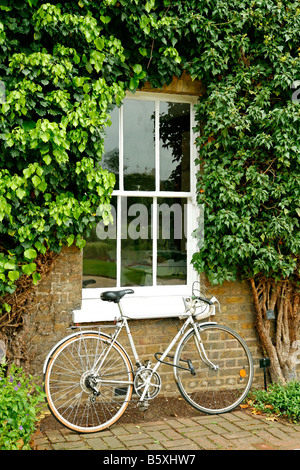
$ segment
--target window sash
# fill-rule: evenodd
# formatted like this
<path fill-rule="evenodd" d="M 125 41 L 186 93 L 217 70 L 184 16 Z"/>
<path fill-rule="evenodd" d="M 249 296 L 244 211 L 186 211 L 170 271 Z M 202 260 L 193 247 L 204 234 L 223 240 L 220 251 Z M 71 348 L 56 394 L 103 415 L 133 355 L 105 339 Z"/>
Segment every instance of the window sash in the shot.
<path fill-rule="evenodd" d="M 190 290 L 192 282 L 198 278 L 190 263 L 192 254 L 196 251 L 197 243 L 193 237 L 189 236 L 197 228 L 197 220 L 199 216 L 199 209 L 196 202 L 196 167 L 194 163 L 196 157 L 195 136 L 193 129 L 195 126 L 195 119 L 194 106 L 197 101 L 197 97 L 181 95 L 156 94 L 152 92 L 137 92 L 134 94 L 128 92 L 125 99 L 138 100 L 149 100 L 155 103 L 155 191 L 131 190 L 124 190 L 124 130 L 123 107 L 122 105 L 119 111 L 119 189 L 113 191 L 112 196 L 117 196 L 117 213 L 121 215 L 121 201 L 123 197 L 151 197 L 153 200 L 153 234 L 157 234 L 158 227 L 157 206 L 157 198 L 181 198 L 187 200 L 187 273 L 186 284 L 172 286 L 168 285 L 157 285 L 157 236 L 153 236 L 152 242 L 153 256 L 153 261 L 152 265 L 153 273 L 153 286 L 134 286 L 134 290 L 140 294 L 145 295 L 149 292 L 160 295 L 167 292 L 181 293 L 185 294 Z M 190 103 L 190 191 L 160 191 L 160 154 L 159 123 L 159 102 L 167 102 Z M 117 289 L 121 287 L 121 227 L 122 219 L 119 215 L 117 218 L 117 238 L 116 242 L 117 257 L 116 255 L 117 270 L 116 287 L 111 289 Z M 85 288 L 83 291 L 83 298 L 94 298 L 98 297 L 100 292 L 108 288 Z"/>

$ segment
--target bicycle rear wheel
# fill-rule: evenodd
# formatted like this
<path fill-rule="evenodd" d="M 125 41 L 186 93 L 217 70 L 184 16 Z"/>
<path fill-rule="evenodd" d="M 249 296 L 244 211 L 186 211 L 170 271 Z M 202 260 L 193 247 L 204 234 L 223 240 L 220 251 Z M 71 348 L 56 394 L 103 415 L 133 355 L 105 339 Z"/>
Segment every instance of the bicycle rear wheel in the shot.
<path fill-rule="evenodd" d="M 76 432 L 89 433 L 100 431 L 110 426 L 120 418 L 126 409 L 131 398 L 133 387 L 133 375 L 131 362 L 124 350 L 118 343 L 111 344 L 111 340 L 105 336 L 96 333 L 86 332 L 68 339 L 55 350 L 47 365 L 44 378 L 44 384 L 48 405 L 52 413 L 58 421 L 66 427 Z M 98 374 L 94 374 L 94 367 L 99 358 L 105 358 Z"/>
<path fill-rule="evenodd" d="M 233 409 L 243 401 L 251 387 L 253 376 L 253 361 L 249 350 L 243 339 L 239 335 L 229 328 L 221 325 L 198 325 L 200 335 L 206 356 L 205 358 L 193 329 L 179 344 L 175 355 L 174 364 L 181 367 L 184 361 L 191 361 L 195 376 L 190 370 L 175 369 L 175 378 L 180 392 L 187 402 L 200 411 L 211 414 L 218 414 L 227 412 Z M 215 371 L 208 361 L 216 366 Z"/>

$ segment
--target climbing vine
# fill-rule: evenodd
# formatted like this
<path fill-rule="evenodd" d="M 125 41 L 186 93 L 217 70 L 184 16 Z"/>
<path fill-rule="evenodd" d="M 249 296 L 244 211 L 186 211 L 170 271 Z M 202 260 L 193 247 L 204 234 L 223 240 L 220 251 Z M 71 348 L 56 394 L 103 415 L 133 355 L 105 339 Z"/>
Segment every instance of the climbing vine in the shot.
<path fill-rule="evenodd" d="M 194 79 L 201 80 L 206 90 L 197 107 L 199 165 L 198 186 L 199 202 L 205 206 L 205 238 L 203 247 L 194 255 L 193 265 L 200 272 L 205 272 L 212 284 L 244 278 L 252 281 L 258 328 L 265 351 L 274 358 L 274 377 L 285 380 L 294 370 L 290 359 L 296 351 L 299 320 L 299 218 L 300 108 L 297 91 L 293 86 L 300 78 L 300 1 L 272 0 L 115 0 L 66 2 L 33 0 L 0 0 L 0 101 L 0 288 L 2 316 L 11 312 L 10 296 L 26 275 L 36 285 L 42 276 L 38 260 L 50 253 L 57 253 L 63 245 L 84 246 L 84 233 L 102 217 L 109 223 L 109 215 L 101 209 L 110 199 L 115 180 L 114 175 L 101 168 L 101 157 L 104 150 L 105 129 L 110 123 L 109 112 L 121 103 L 127 90 L 134 92 L 148 80 L 153 87 L 161 87 L 186 70 Z M 273 309 L 279 322 L 277 338 L 270 340 L 270 326 L 266 311 Z"/>

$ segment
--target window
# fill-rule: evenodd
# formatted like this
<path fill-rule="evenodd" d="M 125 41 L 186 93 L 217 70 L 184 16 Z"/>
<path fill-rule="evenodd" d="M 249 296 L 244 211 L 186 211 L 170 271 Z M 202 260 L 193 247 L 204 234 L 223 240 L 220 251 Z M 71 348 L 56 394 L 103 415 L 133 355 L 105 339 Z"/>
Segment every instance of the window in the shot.
<path fill-rule="evenodd" d="M 196 176 L 195 158 L 194 111 L 195 97 L 138 92 L 127 96 L 121 108 L 115 108 L 111 114 L 112 124 L 106 131 L 105 152 L 100 165 L 116 174 L 116 184 L 111 202 L 111 211 L 114 223 L 106 227 L 100 222 L 94 229 L 83 251 L 83 280 L 92 279 L 94 283 L 83 289 L 83 298 L 96 297 L 100 289 L 134 286 L 134 291 L 190 293 L 191 283 L 196 277 L 190 262 L 191 256 L 196 249 L 196 240 L 190 235 L 197 226 L 198 211 L 195 200 Z"/>

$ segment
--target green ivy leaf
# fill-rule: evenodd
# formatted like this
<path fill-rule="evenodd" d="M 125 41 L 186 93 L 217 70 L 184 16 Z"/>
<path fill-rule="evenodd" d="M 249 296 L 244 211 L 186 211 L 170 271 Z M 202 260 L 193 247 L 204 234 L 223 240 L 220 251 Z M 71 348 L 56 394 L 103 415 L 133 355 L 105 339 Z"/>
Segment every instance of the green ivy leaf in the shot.
<path fill-rule="evenodd" d="M 34 263 L 30 263 L 22 266 L 22 270 L 24 273 L 25 274 L 29 276 L 36 271 L 36 264 Z"/>
<path fill-rule="evenodd" d="M 135 64 L 133 67 L 133 69 L 134 73 L 138 75 L 139 74 L 141 73 L 143 69 L 141 65 L 139 64 Z"/>
<path fill-rule="evenodd" d="M 72 233 L 67 239 L 67 243 L 69 247 L 70 246 L 73 244 L 75 237 Z"/>
<path fill-rule="evenodd" d="M 94 40 L 94 43 L 96 47 L 99 51 L 103 51 L 101 50 L 103 49 L 105 45 L 104 40 L 102 37 L 99 37 Z"/>
<path fill-rule="evenodd" d="M 15 270 L 13 271 L 9 271 L 8 274 L 8 278 L 12 281 L 16 281 L 19 277 L 20 274 L 19 271 Z"/>
<path fill-rule="evenodd" d="M 26 250 L 25 249 L 24 256 L 25 258 L 31 260 L 31 259 L 35 259 L 37 257 L 37 253 L 35 249 L 31 248 L 30 248 Z"/>
<path fill-rule="evenodd" d="M 135 78 L 132 78 L 130 79 L 129 88 L 132 92 L 133 91 L 138 88 L 139 83 L 139 79 Z"/>
<path fill-rule="evenodd" d="M 26 191 L 21 188 L 18 188 L 16 191 L 16 196 L 17 194 L 18 198 L 22 200 L 26 194 Z"/>
<path fill-rule="evenodd" d="M 32 277 L 33 279 L 33 284 L 36 285 L 41 278 L 41 277 L 40 273 L 35 273 L 37 272 L 33 273 Z"/>
<path fill-rule="evenodd" d="M 111 17 L 107 16 L 100 16 L 100 19 L 102 23 L 107 24 L 111 21 Z"/>
<path fill-rule="evenodd" d="M 41 182 L 41 180 L 39 176 L 35 175 L 32 177 L 32 181 L 35 187 L 39 186 L 39 185 Z"/>

